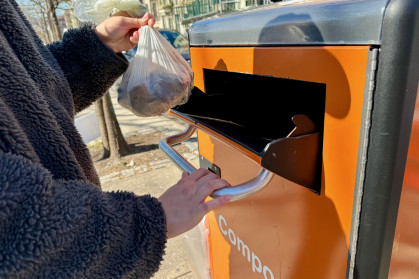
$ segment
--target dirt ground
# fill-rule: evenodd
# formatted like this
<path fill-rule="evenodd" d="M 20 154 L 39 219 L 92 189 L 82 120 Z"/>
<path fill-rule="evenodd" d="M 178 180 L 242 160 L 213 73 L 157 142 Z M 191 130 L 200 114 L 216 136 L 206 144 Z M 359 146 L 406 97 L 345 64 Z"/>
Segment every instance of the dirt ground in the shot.
<path fill-rule="evenodd" d="M 143 170 L 143 172 L 151 170 L 151 166 L 150 163 L 167 159 L 167 157 L 159 148 L 159 141 L 168 135 L 158 130 L 148 134 L 134 134 L 127 137 L 125 139 L 131 151 L 128 155 L 122 157 L 120 161 L 116 162 L 109 159 L 102 159 L 103 155 L 103 147 L 101 141 L 97 141 L 88 147 L 93 160 L 96 169 L 100 177 L 132 167 L 142 165 L 150 168 Z M 185 153 L 189 151 L 188 147 L 182 145 L 178 145 L 173 148 L 181 154 Z"/>

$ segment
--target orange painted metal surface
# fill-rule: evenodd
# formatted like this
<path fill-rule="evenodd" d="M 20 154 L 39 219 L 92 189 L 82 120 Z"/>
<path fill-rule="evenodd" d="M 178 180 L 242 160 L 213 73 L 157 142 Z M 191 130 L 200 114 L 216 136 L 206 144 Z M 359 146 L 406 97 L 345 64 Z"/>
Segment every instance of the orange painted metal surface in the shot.
<path fill-rule="evenodd" d="M 417 214 L 419 211 L 419 91 L 418 91 L 415 108 L 414 117 L 411 133 L 407 160 L 405 170 L 397 222 L 390 266 L 389 277 L 393 279 L 399 278 L 408 279 L 419 278 L 419 224 Z"/>
<path fill-rule="evenodd" d="M 191 48 L 191 56 L 192 66 L 195 73 L 195 85 L 204 92 L 202 68 L 205 68 L 273 76 L 322 83 L 326 84 L 326 100 L 323 148 L 323 160 L 321 194 L 317 195 L 303 187 L 277 176 L 273 180 L 267 188 L 252 197 L 232 203 L 208 216 L 211 235 L 210 245 L 212 278 L 222 279 L 233 278 L 345 278 L 350 233 L 359 141 L 368 50 L 366 47 L 294 47 L 272 48 Z M 252 178 L 259 172 L 260 166 L 257 159 L 249 160 L 249 156 L 221 138 L 212 136 L 204 131 L 199 131 L 198 136 L 200 154 L 220 167 L 222 177 L 234 185 Z M 262 106 L 266 100 L 258 100 L 255 91 L 255 106 Z M 275 119 L 266 119 L 272 122 L 274 127 Z"/>

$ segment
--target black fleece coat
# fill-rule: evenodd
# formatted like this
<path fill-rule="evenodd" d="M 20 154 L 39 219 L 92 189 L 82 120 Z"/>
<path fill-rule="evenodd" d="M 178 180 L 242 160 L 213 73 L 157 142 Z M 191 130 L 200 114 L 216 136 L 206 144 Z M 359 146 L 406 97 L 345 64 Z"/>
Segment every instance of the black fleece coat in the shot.
<path fill-rule="evenodd" d="M 100 41 L 91 26 L 86 26 L 66 32 L 62 42 L 57 42 L 45 47 L 22 14 L 14 0 L 0 0 L 0 278 L 149 278 L 157 271 L 164 252 L 166 229 L 164 211 L 157 199 L 147 196 L 138 196 L 128 192 L 101 192 L 99 181 L 87 149 L 74 125 L 74 114 L 90 105 L 93 101 L 102 95 L 127 68 L 127 62 L 121 55 L 117 55 Z"/>

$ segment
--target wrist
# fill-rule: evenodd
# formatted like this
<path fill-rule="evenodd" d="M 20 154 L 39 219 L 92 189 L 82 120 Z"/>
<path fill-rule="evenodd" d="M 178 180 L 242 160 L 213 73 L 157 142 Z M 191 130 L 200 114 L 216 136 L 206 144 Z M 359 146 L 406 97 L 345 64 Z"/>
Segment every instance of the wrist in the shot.
<path fill-rule="evenodd" d="M 120 52 L 111 44 L 107 38 L 107 37 L 101 29 L 100 24 L 98 27 L 97 25 L 94 29 L 95 32 L 103 44 L 107 46 L 109 48 L 116 53 Z"/>

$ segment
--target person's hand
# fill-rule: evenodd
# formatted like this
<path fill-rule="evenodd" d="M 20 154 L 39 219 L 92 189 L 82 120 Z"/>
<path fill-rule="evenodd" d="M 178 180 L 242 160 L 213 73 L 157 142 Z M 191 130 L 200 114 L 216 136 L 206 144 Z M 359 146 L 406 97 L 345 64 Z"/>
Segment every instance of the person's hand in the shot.
<path fill-rule="evenodd" d="M 134 18 L 130 17 L 128 13 L 124 12 L 118 12 L 101 23 L 95 28 L 95 30 L 102 42 L 113 50 L 117 53 L 128 50 L 132 49 L 138 43 L 139 37 L 139 28 L 146 25 L 152 27 L 155 22 L 154 16 L 147 12 L 142 18 Z"/>
<path fill-rule="evenodd" d="M 200 169 L 191 174 L 183 173 L 182 177 L 179 182 L 170 188 L 157 199 L 161 202 L 166 215 L 167 231 L 167 237 L 169 238 L 177 236 L 191 229 L 198 224 L 207 213 L 229 202 L 232 196 L 225 195 L 209 201 L 205 202 L 206 198 L 214 191 L 218 189 L 231 186 L 230 184 L 213 173 L 208 170 Z"/>

